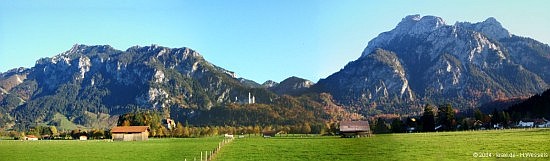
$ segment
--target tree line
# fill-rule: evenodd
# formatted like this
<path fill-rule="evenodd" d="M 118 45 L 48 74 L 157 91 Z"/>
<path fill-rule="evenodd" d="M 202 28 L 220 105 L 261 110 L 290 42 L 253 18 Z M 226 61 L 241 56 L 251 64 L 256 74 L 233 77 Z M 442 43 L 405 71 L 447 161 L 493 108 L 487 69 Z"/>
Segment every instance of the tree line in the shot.
<path fill-rule="evenodd" d="M 478 107 L 469 113 L 465 112 L 459 112 L 449 104 L 440 105 L 437 107 L 426 103 L 422 115 L 418 117 L 396 118 L 389 119 L 381 117 L 370 121 L 374 122 L 374 126 L 371 126 L 371 130 L 375 133 L 393 133 L 416 132 L 452 131 L 463 130 L 485 129 L 500 128 L 513 128 L 515 120 L 521 120 L 519 119 L 514 119 L 507 110 L 500 110 L 495 109 L 490 113 L 483 113 Z"/>
<path fill-rule="evenodd" d="M 149 126 L 151 131 L 149 132 L 150 137 L 193 137 L 214 136 L 223 134 L 246 135 L 258 135 L 265 131 L 276 131 L 282 134 L 313 134 L 332 135 L 336 135 L 338 130 L 337 124 L 335 122 L 329 123 L 330 122 L 312 123 L 308 122 L 290 125 L 264 124 L 262 125 L 258 124 L 254 125 L 230 126 L 227 125 L 223 126 L 196 126 L 190 125 L 187 121 L 184 123 L 178 122 L 172 125 L 162 119 L 160 113 L 152 111 L 136 111 L 138 112 L 128 113 L 120 116 L 118 122 L 118 126 Z"/>

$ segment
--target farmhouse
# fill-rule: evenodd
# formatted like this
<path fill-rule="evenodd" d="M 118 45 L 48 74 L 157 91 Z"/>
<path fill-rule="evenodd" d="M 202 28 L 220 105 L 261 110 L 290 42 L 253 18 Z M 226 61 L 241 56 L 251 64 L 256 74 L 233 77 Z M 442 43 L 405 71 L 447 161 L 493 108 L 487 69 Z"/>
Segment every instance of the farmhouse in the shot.
<path fill-rule="evenodd" d="M 277 133 L 278 135 L 279 131 L 263 131 L 262 134 L 264 138 L 266 138 L 275 137 Z"/>
<path fill-rule="evenodd" d="M 234 137 L 234 135 L 230 134 L 224 134 L 224 138 L 229 139 L 233 139 Z"/>
<path fill-rule="evenodd" d="M 371 134 L 370 127 L 368 121 L 341 121 L 340 124 L 340 133 L 342 136 L 343 137 L 355 137 L 370 136 Z"/>
<path fill-rule="evenodd" d="M 26 135 L 24 138 L 24 140 L 29 140 L 33 141 L 38 140 L 38 139 L 39 138 L 34 135 Z"/>
<path fill-rule="evenodd" d="M 119 127 L 114 127 L 111 131 L 112 137 L 114 141 L 143 141 L 148 140 L 148 137 L 150 129 L 149 126 L 117 126 Z"/>

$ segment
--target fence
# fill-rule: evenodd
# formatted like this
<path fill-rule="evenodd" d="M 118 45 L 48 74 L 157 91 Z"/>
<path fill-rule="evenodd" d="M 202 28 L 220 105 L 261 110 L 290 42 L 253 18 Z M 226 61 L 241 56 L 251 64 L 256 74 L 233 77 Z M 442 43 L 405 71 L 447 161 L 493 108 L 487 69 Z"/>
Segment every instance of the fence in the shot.
<path fill-rule="evenodd" d="M 221 149 L 223 146 L 233 141 L 233 138 L 225 138 L 224 140 L 220 142 L 216 148 L 210 151 L 201 151 L 200 156 L 200 161 L 211 161 L 215 156 Z M 193 158 L 193 161 L 197 161 L 197 158 Z M 185 160 L 186 161 L 188 161 L 186 157 Z"/>

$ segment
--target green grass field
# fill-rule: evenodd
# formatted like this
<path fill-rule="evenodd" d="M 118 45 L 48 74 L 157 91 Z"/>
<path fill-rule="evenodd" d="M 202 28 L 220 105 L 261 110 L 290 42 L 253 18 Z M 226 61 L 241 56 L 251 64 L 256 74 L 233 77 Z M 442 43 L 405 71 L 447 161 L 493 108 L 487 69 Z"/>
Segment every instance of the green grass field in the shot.
<path fill-rule="evenodd" d="M 550 129 L 532 129 L 528 130 L 518 129 L 516 130 L 482 131 L 400 134 L 391 134 L 377 135 L 367 138 L 355 138 L 321 137 L 317 136 L 311 137 L 296 136 L 267 138 L 255 137 L 236 139 L 224 147 L 213 159 L 218 161 L 237 160 L 363 160 L 550 160 L 550 158 L 519 157 L 523 153 L 550 153 Z M 171 139 L 153 139 L 143 142 L 116 142 L 94 141 L 8 141 L 4 140 L 0 141 L 0 160 L 152 160 L 185 160 L 192 161 L 194 157 L 200 160 L 200 151 L 213 150 L 223 138 L 221 137 L 210 137 L 208 138 Z M 497 158 L 496 154 L 509 153 L 518 155 L 513 158 Z M 489 158 L 480 158 L 485 156 Z"/>
<path fill-rule="evenodd" d="M 550 129 L 545 129 L 523 130 L 519 129 L 517 130 L 483 131 L 463 132 L 420 133 L 408 134 L 392 134 L 378 135 L 368 138 L 355 138 L 321 137 L 298 138 L 294 137 L 256 138 L 251 138 L 239 139 L 228 145 L 221 150 L 216 159 L 220 161 L 237 160 L 478 160 L 482 159 L 487 160 L 503 159 L 508 160 L 550 160 L 550 158 L 522 158 L 518 156 L 514 158 L 498 158 L 494 156 L 498 153 L 513 153 L 518 154 L 531 152 L 532 153 L 550 153 Z M 492 156 L 488 158 L 480 158 L 490 153 Z"/>
<path fill-rule="evenodd" d="M 211 137 L 207 138 L 158 139 L 151 139 L 141 142 L 109 142 L 97 140 L 81 141 L 74 140 L 52 141 L 5 141 L 7 140 L 0 141 L 0 161 L 33 161 L 42 160 L 46 161 L 57 160 L 75 161 L 100 160 L 133 161 L 139 160 L 142 161 L 151 160 L 174 161 L 183 161 L 186 157 L 188 161 L 192 161 L 195 157 L 199 160 L 201 151 L 213 150 L 217 146 L 219 142 L 223 140 L 221 137 Z"/>

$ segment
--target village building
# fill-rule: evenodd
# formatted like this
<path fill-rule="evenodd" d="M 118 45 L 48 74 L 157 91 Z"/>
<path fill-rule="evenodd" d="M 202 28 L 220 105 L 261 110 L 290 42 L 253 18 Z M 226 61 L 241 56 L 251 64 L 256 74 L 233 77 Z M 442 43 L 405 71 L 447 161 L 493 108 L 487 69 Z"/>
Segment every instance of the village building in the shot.
<path fill-rule="evenodd" d="M 39 138 L 34 135 L 26 135 L 24 138 L 24 140 L 28 140 L 32 141 L 39 140 L 37 139 Z"/>
<path fill-rule="evenodd" d="M 112 137 L 114 141 L 143 141 L 148 140 L 149 133 L 150 129 L 149 126 L 120 126 L 116 127 L 113 127 L 111 131 Z"/>
<path fill-rule="evenodd" d="M 249 92 L 248 95 L 248 99 L 243 100 L 239 100 L 239 98 L 237 97 L 235 97 L 235 103 L 246 104 L 255 104 L 256 97 Z"/>
<path fill-rule="evenodd" d="M 534 126 L 534 122 L 532 121 L 524 121 L 526 122 L 522 121 L 519 121 L 518 125 L 516 126 L 521 127 L 533 127 Z"/>
<path fill-rule="evenodd" d="M 537 127 L 542 128 L 549 128 L 550 126 L 550 121 L 545 119 L 546 118 L 539 119 L 539 122 L 537 123 Z"/>
<path fill-rule="evenodd" d="M 234 137 L 234 135 L 230 134 L 224 134 L 224 138 L 229 139 L 233 139 Z"/>
<path fill-rule="evenodd" d="M 167 128 L 171 130 L 175 128 L 176 126 L 176 124 L 174 120 L 167 118 L 166 120 L 166 124 Z"/>
<path fill-rule="evenodd" d="M 88 137 L 85 135 L 81 135 L 79 138 L 79 140 L 83 141 L 88 140 Z"/>
<path fill-rule="evenodd" d="M 264 138 L 266 138 L 275 137 L 277 133 L 278 135 L 279 131 L 263 131 L 262 134 Z"/>
<path fill-rule="evenodd" d="M 340 133 L 342 136 L 343 137 L 359 137 L 370 136 L 371 134 L 370 126 L 369 125 L 368 121 L 341 121 L 340 124 Z"/>

